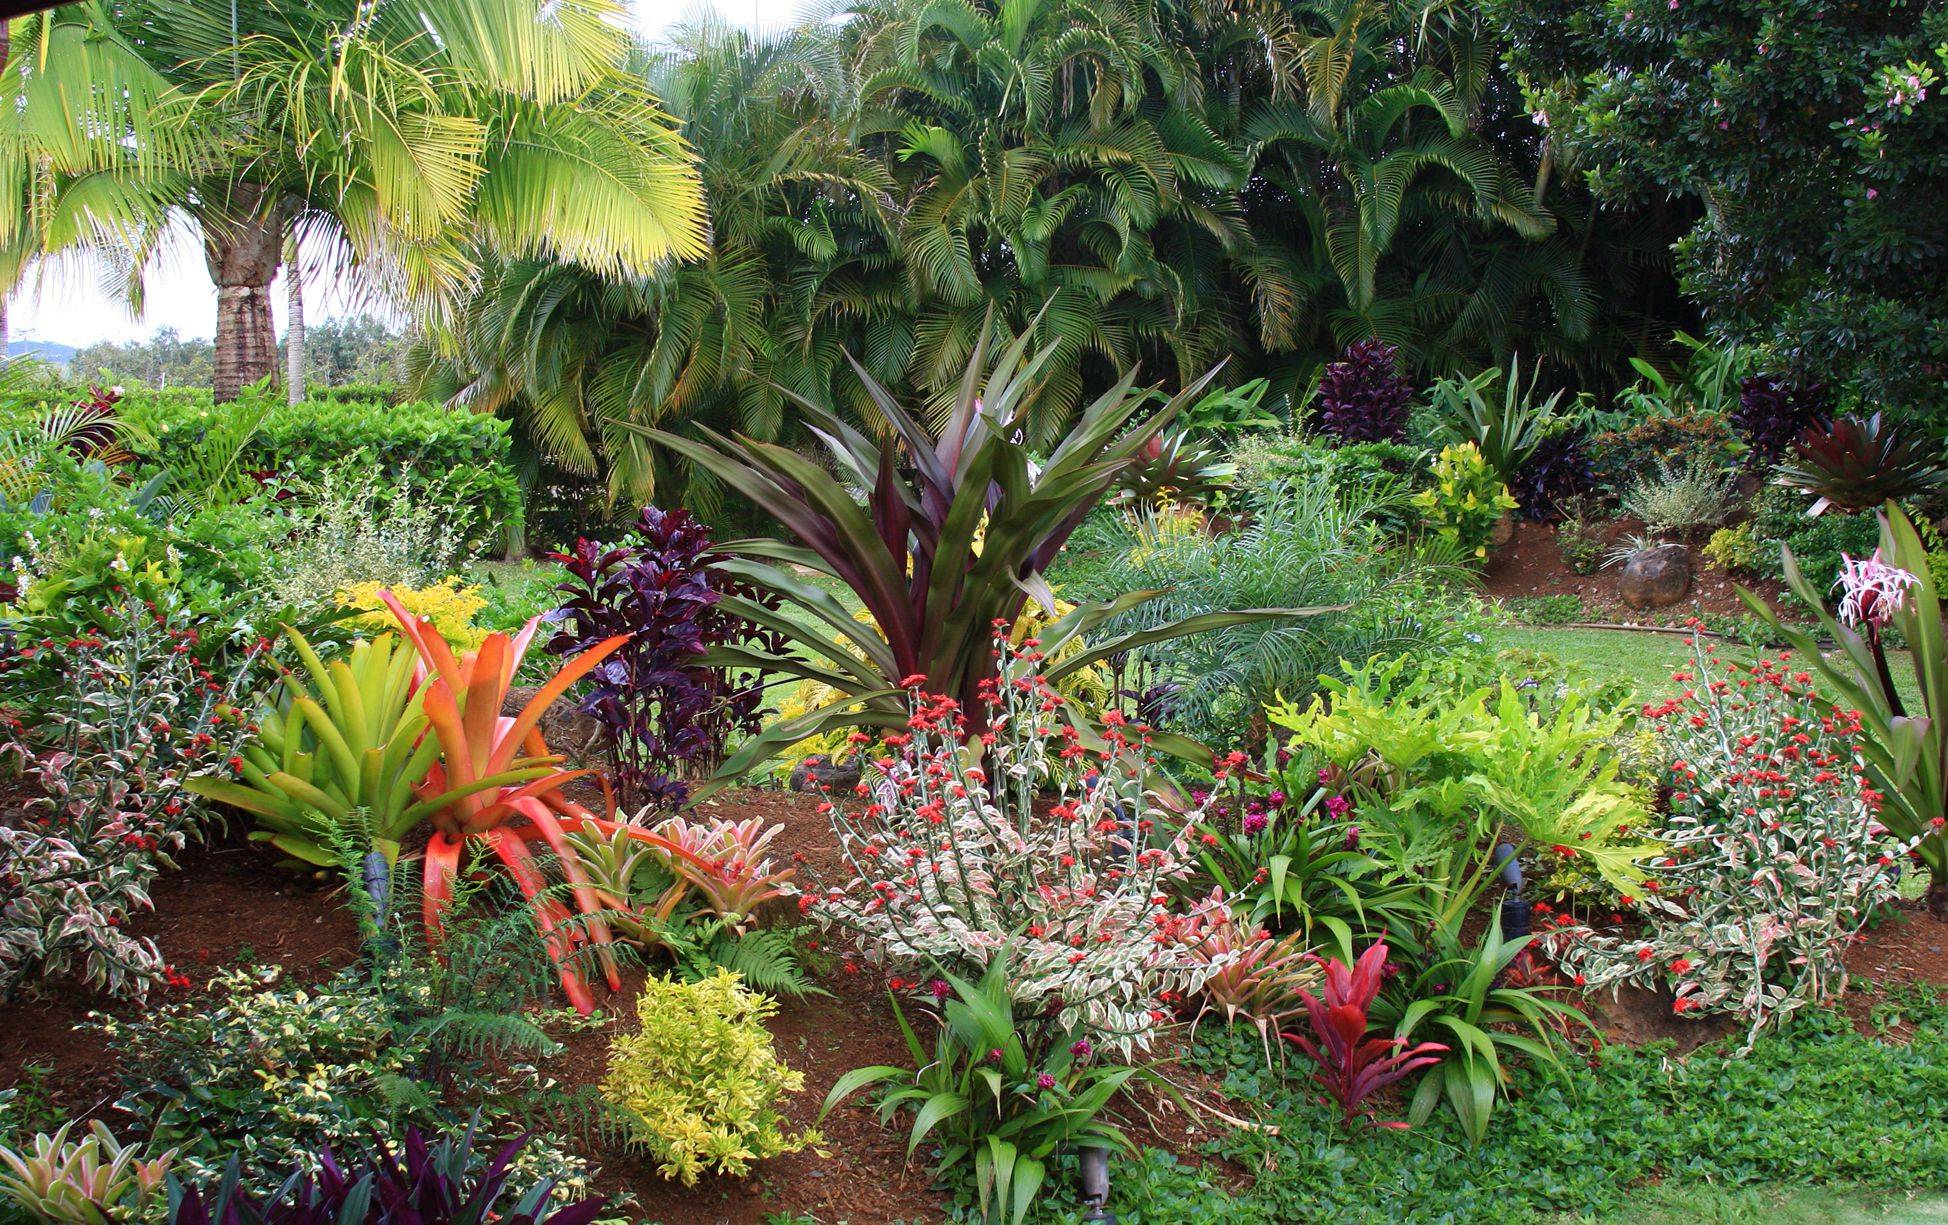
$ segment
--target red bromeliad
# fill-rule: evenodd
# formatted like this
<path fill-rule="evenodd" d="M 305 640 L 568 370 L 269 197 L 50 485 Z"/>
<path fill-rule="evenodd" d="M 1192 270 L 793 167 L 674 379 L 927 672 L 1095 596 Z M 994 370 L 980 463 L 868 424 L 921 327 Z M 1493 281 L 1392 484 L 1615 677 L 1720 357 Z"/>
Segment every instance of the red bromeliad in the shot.
<path fill-rule="evenodd" d="M 1384 943 L 1375 943 L 1360 956 L 1352 970 L 1335 958 L 1326 962 L 1325 1000 L 1300 991 L 1315 1038 L 1293 1033 L 1281 1035 L 1301 1048 L 1319 1067 L 1312 1077 L 1342 1109 L 1343 1121 L 1349 1128 L 1357 1118 L 1372 1116 L 1371 1096 L 1420 1069 L 1438 1063 L 1448 1048 L 1441 1043 L 1425 1042 L 1407 1048 L 1405 1038 L 1367 1038 L 1369 1010 L 1380 989 L 1388 949 Z M 1408 1125 L 1401 1122 L 1375 1122 L 1378 1126 L 1403 1129 Z"/>
<path fill-rule="evenodd" d="M 429 818 L 435 827 L 424 856 L 423 916 L 429 938 L 437 942 L 466 846 L 476 840 L 493 852 L 531 903 L 570 1002 L 585 1015 L 593 1010 L 594 1000 L 576 960 L 584 949 L 592 950 L 612 990 L 621 986 L 603 899 L 566 834 L 590 830 L 610 838 L 620 833 L 652 845 L 675 859 L 694 860 L 692 852 L 643 828 L 597 816 L 565 797 L 561 785 L 589 771 L 562 769 L 517 785 L 494 777 L 522 766 L 558 764 L 538 730 L 541 717 L 573 684 L 626 642 L 627 636 L 610 637 L 564 665 L 515 717 L 501 714 L 508 692 L 540 622 L 534 618 L 516 635 L 491 633 L 477 651 L 456 653 L 428 619 L 413 617 L 389 591 L 380 594 L 421 658 L 417 683 L 425 687 L 424 710 L 441 752 L 418 791 L 425 796 L 452 794 L 452 801 Z M 537 841 L 558 859 L 580 920 L 553 895 L 532 848 Z"/>

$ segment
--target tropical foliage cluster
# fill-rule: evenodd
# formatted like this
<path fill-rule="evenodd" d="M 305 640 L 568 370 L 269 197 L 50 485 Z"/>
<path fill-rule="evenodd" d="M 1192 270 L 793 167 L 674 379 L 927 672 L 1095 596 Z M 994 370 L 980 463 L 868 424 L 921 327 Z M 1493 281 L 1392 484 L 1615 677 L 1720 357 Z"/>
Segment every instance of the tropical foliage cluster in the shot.
<path fill-rule="evenodd" d="M 1902 1191 L 1948 1180 L 1938 993 L 1868 971 L 1948 917 L 1948 541 L 1920 197 L 1937 158 L 1936 6 L 1434 4 L 1368 0 L 861 0 L 765 38 L 705 20 L 640 46 L 615 0 L 268 3 L 228 16 L 171 0 L 84 1 L 11 22 L 0 58 L 0 285 L 87 253 L 132 295 L 172 235 L 194 234 L 221 293 L 207 375 L 161 344 L 141 387 L 72 384 L 29 362 L 0 371 L 0 1019 L 32 1036 L 102 1006 L 0 1093 L 0 1218 L 56 1221 L 585 1222 L 722 1199 L 855 1219 L 1496 1220 L 1595 1216 L 1637 1193 L 1711 1220 L 1748 1184 L 1854 1180 Z M 345 359 L 339 330 L 301 329 L 304 282 L 326 272 L 411 319 L 410 398 Z M 1669 681 L 1637 666 L 1652 638 L 1572 626 L 1619 608 L 1695 642 Z M 1683 1053 L 1627 1040 L 1647 1010 L 1659 1027 L 1715 1016 L 1739 1038 Z M 282 275 L 288 394 L 274 394 L 267 290 Z M 1552 659 L 1595 632 L 1618 658 Z"/>

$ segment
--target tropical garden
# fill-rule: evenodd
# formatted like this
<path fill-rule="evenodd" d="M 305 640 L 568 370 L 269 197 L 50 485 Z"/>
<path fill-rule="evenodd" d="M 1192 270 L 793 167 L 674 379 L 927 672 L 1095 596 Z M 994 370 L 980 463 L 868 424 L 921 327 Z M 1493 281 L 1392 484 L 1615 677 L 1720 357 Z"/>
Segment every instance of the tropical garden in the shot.
<path fill-rule="evenodd" d="M 16 297 L 77 268 L 139 305 L 161 251 L 190 243 L 217 293 L 207 349 L 168 336 L 60 369 L 19 359 L 0 373 L 0 1216 L 37 1222 L 1079 1222 L 1924 1220 L 1948 1210 L 1948 257 L 1934 203 L 1948 186 L 1948 5 L 1674 0 L 855 0 L 764 36 L 702 15 L 646 42 L 618 0 L 80 0 L 10 20 L 0 62 L 0 283 Z M 410 326 L 301 320 L 306 284 L 349 283 Z"/>

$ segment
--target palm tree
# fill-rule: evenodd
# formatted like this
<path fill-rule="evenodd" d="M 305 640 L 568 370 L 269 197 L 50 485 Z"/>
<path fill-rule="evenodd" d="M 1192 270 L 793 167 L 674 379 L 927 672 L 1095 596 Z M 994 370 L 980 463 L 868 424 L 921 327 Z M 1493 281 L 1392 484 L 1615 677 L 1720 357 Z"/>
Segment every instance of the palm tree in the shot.
<path fill-rule="evenodd" d="M 662 484 L 681 479 L 687 503 L 709 510 L 715 484 L 705 473 L 673 462 L 623 422 L 686 431 L 698 421 L 764 438 L 775 436 L 786 418 L 783 387 L 823 403 L 855 393 L 855 380 L 839 378 L 845 348 L 856 348 L 879 373 L 887 373 L 886 353 L 899 352 L 878 329 L 900 316 L 901 283 L 890 267 L 892 180 L 877 162 L 858 150 L 844 122 L 851 104 L 849 76 L 831 41 L 804 29 L 762 38 L 713 20 L 678 29 L 671 46 L 635 65 L 696 148 L 712 213 L 713 245 L 706 257 L 621 280 L 545 260 L 493 261 L 469 303 L 430 337 L 420 356 L 419 389 L 483 410 L 509 413 L 530 456 L 583 476 L 604 474 L 611 500 L 647 501 Z"/>
<path fill-rule="evenodd" d="M 630 45 L 618 0 L 333 0 L 216 6 L 184 0 L 87 0 L 26 21 L 35 35 L 89 44 L 86 56 L 50 58 L 7 78 L 22 102 L 14 129 L 21 163 L 48 165 L 38 182 L 62 196 L 91 162 L 137 161 L 149 195 L 196 223 L 218 297 L 215 391 L 219 400 L 272 373 L 276 358 L 269 292 L 290 233 L 302 231 L 395 299 L 428 317 L 450 313 L 475 281 L 480 251 L 561 260 L 609 277 L 644 276 L 670 257 L 695 258 L 709 250 L 698 179 L 687 149 L 640 79 L 621 71 Z M 106 237 L 138 272 L 163 232 L 152 210 L 132 209 Z M 78 138 L 87 154 L 74 168 L 45 162 Z M 80 116 L 55 114 L 50 96 L 90 100 Z"/>

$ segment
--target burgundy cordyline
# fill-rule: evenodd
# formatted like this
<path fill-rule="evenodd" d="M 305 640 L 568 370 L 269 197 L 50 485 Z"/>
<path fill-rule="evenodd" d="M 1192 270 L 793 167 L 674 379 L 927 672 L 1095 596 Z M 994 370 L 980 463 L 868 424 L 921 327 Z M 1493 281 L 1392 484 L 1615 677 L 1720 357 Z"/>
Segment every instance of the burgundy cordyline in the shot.
<path fill-rule="evenodd" d="M 1344 442 L 1398 441 L 1404 438 L 1414 388 L 1397 374 L 1397 349 L 1374 338 L 1349 345 L 1339 360 L 1327 366 L 1317 390 L 1319 430 Z"/>
<path fill-rule="evenodd" d="M 1379 992 L 1389 948 L 1377 942 L 1366 950 L 1351 969 L 1335 958 L 1326 961 L 1324 999 L 1301 991 L 1313 1035 L 1287 1033 L 1282 1036 L 1302 1049 L 1318 1066 L 1312 1077 L 1342 1110 L 1342 1122 L 1349 1127 L 1363 1117 L 1382 1127 L 1405 1129 L 1406 1123 L 1373 1121 L 1370 1099 L 1381 1090 L 1416 1071 L 1439 1062 L 1448 1047 L 1427 1041 L 1408 1048 L 1406 1038 L 1367 1037 L 1370 1007 Z"/>

